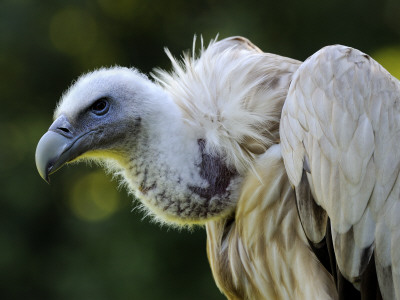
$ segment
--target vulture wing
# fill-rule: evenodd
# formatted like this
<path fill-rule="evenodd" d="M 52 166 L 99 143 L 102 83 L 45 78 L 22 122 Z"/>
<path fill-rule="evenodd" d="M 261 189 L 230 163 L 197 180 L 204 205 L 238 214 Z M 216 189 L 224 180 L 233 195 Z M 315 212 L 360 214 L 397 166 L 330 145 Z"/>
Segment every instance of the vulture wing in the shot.
<path fill-rule="evenodd" d="M 383 299 L 400 299 L 400 112 L 400 82 L 389 74 L 385 69 L 367 55 L 357 50 L 342 46 L 330 46 L 322 49 L 305 61 L 294 75 L 282 113 L 280 128 L 280 135 L 285 166 L 290 180 L 297 192 L 298 210 L 307 237 L 314 243 L 319 243 L 323 238 L 328 220 L 325 213 L 330 217 L 331 234 L 337 265 L 342 275 L 359 289 L 366 270 L 374 261 L 379 285 Z M 306 192 L 309 185 L 310 193 Z"/>

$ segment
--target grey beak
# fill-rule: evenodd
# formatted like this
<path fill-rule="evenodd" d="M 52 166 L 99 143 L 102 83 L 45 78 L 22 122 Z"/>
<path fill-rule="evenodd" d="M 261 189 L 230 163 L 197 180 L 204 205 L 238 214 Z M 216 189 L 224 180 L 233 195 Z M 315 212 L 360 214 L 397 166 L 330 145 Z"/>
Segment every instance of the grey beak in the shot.
<path fill-rule="evenodd" d="M 77 137 L 74 132 L 73 128 L 67 118 L 63 114 L 53 122 L 49 129 L 41 138 L 37 146 L 35 156 L 36 166 L 41 177 L 49 184 L 49 175 L 55 172 L 65 164 L 75 158 L 82 153 L 78 148 L 81 135 Z"/>

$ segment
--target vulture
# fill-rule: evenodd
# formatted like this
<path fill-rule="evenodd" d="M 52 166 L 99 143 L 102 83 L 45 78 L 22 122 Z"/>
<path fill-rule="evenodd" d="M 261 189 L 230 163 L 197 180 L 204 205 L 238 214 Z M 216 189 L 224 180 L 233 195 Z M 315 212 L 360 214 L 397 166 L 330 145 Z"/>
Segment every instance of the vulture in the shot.
<path fill-rule="evenodd" d="M 156 68 L 149 78 L 134 68 L 116 67 L 99 69 L 81 76 L 62 96 L 55 110 L 53 123 L 38 143 L 35 156 L 38 171 L 45 180 L 68 162 L 92 159 L 120 177 L 128 189 L 155 220 L 175 226 L 205 225 L 207 235 L 207 253 L 214 278 L 219 289 L 230 299 L 400 299 L 400 82 L 369 56 L 353 48 L 337 45 L 324 47 L 303 62 L 263 52 L 244 37 L 231 37 L 220 41 L 214 40 L 205 48 L 202 41 L 200 53 L 185 53 L 179 60 L 166 51 L 173 64 L 170 73 Z"/>

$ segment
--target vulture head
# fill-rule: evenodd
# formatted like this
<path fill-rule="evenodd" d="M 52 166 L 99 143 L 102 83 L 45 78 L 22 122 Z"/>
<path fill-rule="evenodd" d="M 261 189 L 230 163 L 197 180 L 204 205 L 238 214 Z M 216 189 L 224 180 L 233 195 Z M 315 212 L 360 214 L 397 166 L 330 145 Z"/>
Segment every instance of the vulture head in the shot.
<path fill-rule="evenodd" d="M 107 168 L 121 175 L 129 186 L 152 212 L 162 219 L 176 222 L 197 223 L 229 211 L 233 206 L 231 195 L 238 180 L 234 170 L 230 170 L 218 156 L 207 153 L 205 141 L 196 131 L 185 126 L 181 112 L 164 90 L 134 69 L 115 67 L 108 69 L 101 69 L 84 75 L 63 95 L 54 115 L 55 120 L 38 144 L 36 152 L 36 162 L 40 175 L 48 182 L 50 175 L 67 163 L 87 159 L 98 161 L 105 164 Z"/>
<path fill-rule="evenodd" d="M 40 174 L 45 180 L 49 182 L 49 175 L 61 168 L 65 163 L 86 157 L 114 157 L 120 160 L 124 158 L 131 147 L 135 144 L 137 139 L 136 134 L 140 127 L 142 111 L 146 110 L 146 104 L 150 105 L 150 99 L 157 98 L 157 94 L 162 92 L 151 86 L 146 79 L 135 70 L 124 68 L 114 68 L 112 69 L 102 69 L 82 76 L 63 96 L 54 114 L 55 120 L 38 144 L 36 155 L 37 166 Z M 139 101 L 145 97 L 148 101 Z M 152 91 L 155 95 L 150 95 Z"/>

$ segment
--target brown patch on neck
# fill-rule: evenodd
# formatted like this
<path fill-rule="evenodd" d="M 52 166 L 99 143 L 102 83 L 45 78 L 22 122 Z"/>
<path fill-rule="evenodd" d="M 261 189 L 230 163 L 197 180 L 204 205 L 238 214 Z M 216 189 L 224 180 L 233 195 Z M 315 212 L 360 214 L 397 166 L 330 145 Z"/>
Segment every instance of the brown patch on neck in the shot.
<path fill-rule="evenodd" d="M 203 139 L 199 139 L 198 142 L 199 148 L 201 155 L 202 160 L 198 166 L 200 169 L 200 175 L 203 179 L 207 181 L 209 185 L 205 188 L 194 186 L 190 186 L 189 189 L 193 192 L 197 194 L 201 197 L 209 201 L 213 197 L 217 195 L 221 195 L 225 194 L 230 183 L 232 178 L 233 178 L 237 175 L 237 171 L 233 171 L 228 168 L 223 160 L 218 156 L 207 153 L 205 148 L 206 146 L 206 141 Z"/>

